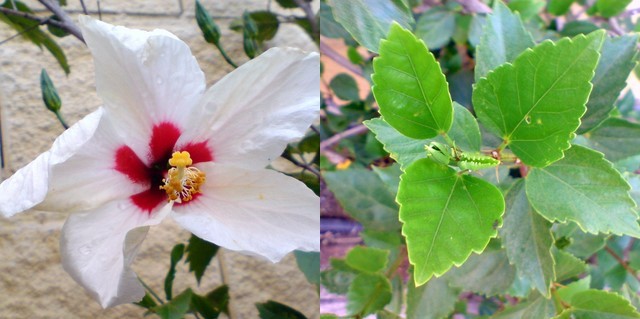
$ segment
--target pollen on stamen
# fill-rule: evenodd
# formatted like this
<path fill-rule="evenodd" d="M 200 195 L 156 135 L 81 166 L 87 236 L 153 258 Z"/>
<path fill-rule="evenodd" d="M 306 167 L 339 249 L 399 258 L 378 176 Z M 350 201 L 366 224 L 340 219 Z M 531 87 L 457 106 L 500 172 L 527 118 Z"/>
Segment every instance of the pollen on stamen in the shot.
<path fill-rule="evenodd" d="M 174 152 L 171 159 L 169 159 L 169 165 L 173 166 L 168 171 L 167 178 L 163 179 L 164 185 L 159 187 L 166 192 L 168 197 L 168 201 L 176 201 L 180 203 L 186 202 L 192 200 L 194 195 L 200 192 L 201 185 L 206 181 L 206 174 L 195 167 L 189 167 L 193 162 L 190 155 L 186 150 L 181 152 Z"/>

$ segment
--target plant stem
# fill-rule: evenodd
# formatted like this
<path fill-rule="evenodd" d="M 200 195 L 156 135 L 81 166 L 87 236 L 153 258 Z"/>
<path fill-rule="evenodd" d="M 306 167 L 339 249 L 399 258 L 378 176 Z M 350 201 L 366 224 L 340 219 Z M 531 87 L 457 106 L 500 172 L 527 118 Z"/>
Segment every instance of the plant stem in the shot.
<path fill-rule="evenodd" d="M 62 28 L 70 33 L 83 42 L 85 42 L 81 31 L 78 27 L 63 9 L 59 6 L 57 2 L 48 0 L 38 0 L 43 5 L 54 14 L 55 14 L 62 24 Z"/>
<path fill-rule="evenodd" d="M 319 178 L 320 177 L 320 173 L 318 170 L 307 163 L 302 163 L 296 159 L 294 158 L 289 154 L 285 152 L 280 156 L 295 165 L 314 174 L 315 175 Z"/>
<path fill-rule="evenodd" d="M 605 245 L 605 251 L 611 255 L 626 271 L 639 281 L 640 281 L 637 276 L 636 271 L 629 266 L 627 262 L 623 259 L 612 249 L 607 245 Z"/>
<path fill-rule="evenodd" d="M 54 113 L 61 124 L 64 128 L 65 130 L 69 128 L 69 126 L 64 119 L 59 111 L 58 111 Z"/>
<path fill-rule="evenodd" d="M 398 269 L 402 264 L 404 260 L 404 256 L 405 250 L 401 245 L 401 247 L 399 251 L 398 256 L 392 265 L 387 271 L 385 274 L 387 278 L 391 280 Z"/>
<path fill-rule="evenodd" d="M 294 1 L 298 7 L 304 11 L 307 19 L 309 21 L 312 32 L 315 38 L 316 34 L 319 38 L 319 26 L 312 8 L 310 4 L 304 0 L 294 0 Z"/>
<path fill-rule="evenodd" d="M 340 133 L 338 133 L 327 139 L 321 142 L 320 147 L 321 152 L 323 152 L 332 146 L 338 143 L 343 139 L 352 136 L 367 133 L 368 129 L 365 125 L 361 124 L 355 126 Z"/>
<path fill-rule="evenodd" d="M 397 256 L 393 263 L 385 273 L 387 279 L 391 280 L 395 274 L 398 268 L 402 265 L 406 251 L 403 246 L 401 246 Z M 373 302 L 373 299 L 378 296 L 382 292 L 379 290 L 379 286 L 377 286 L 374 292 L 365 305 L 364 309 L 366 309 L 371 302 Z M 363 318 L 364 314 L 360 313 L 356 314 L 354 318 Z"/>
<path fill-rule="evenodd" d="M 139 276 L 138 278 L 139 282 L 140 282 L 147 292 L 149 292 L 160 304 L 164 304 L 164 301 L 154 292 L 152 288 L 150 288 Z"/>
<path fill-rule="evenodd" d="M 232 61 L 228 55 L 226 53 L 221 44 L 217 43 L 216 46 L 227 63 L 233 67 L 237 69 L 238 65 Z"/>
<path fill-rule="evenodd" d="M 327 57 L 331 59 L 346 69 L 359 76 L 364 78 L 362 70 L 355 66 L 346 58 L 334 50 L 327 44 L 321 40 L 320 43 L 320 50 L 322 55 Z"/>
<path fill-rule="evenodd" d="M 446 132 L 440 134 L 450 147 L 451 147 L 455 149 L 455 142 L 450 138 Z"/>

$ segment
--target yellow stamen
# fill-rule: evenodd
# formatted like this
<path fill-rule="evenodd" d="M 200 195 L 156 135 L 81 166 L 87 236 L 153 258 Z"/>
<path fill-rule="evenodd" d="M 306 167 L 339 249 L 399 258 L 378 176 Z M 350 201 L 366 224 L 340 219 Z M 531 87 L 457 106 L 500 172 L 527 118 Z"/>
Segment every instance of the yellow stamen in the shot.
<path fill-rule="evenodd" d="M 187 167 L 193 164 L 190 154 L 186 151 L 173 153 L 169 163 L 173 167 L 168 170 L 167 178 L 163 179 L 164 184 L 159 188 L 166 191 L 169 201 L 186 202 L 192 200 L 194 195 L 200 192 L 200 187 L 206 180 L 206 174 L 194 167 Z"/>

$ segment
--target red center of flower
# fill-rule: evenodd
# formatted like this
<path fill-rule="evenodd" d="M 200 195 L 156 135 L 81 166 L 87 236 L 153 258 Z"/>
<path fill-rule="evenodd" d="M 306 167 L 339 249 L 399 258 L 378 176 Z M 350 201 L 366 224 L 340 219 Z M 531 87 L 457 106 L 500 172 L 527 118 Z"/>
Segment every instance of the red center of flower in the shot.
<path fill-rule="evenodd" d="M 150 213 L 158 206 L 168 200 L 167 193 L 160 187 L 164 185 L 163 180 L 170 167 L 168 163 L 176 146 L 176 143 L 181 134 L 180 129 L 172 123 L 168 122 L 162 122 L 155 125 L 152 130 L 151 138 L 149 144 L 148 161 L 149 165 L 139 158 L 129 146 L 123 145 L 116 150 L 115 157 L 115 170 L 125 175 L 131 182 L 144 185 L 149 187 L 147 190 L 131 196 L 130 199 L 135 205 L 143 211 Z M 213 161 L 213 153 L 208 146 L 206 141 L 202 142 L 190 143 L 180 147 L 180 149 L 174 151 L 185 151 L 189 153 L 194 164 L 201 162 Z"/>

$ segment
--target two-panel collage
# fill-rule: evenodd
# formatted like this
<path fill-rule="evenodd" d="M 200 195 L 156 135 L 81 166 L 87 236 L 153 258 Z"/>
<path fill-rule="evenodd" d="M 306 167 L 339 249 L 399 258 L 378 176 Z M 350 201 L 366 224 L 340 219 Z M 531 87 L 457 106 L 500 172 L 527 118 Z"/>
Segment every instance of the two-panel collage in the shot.
<path fill-rule="evenodd" d="M 0 10 L 0 319 L 517 319 L 640 319 L 640 0 L 3 0 Z"/>

